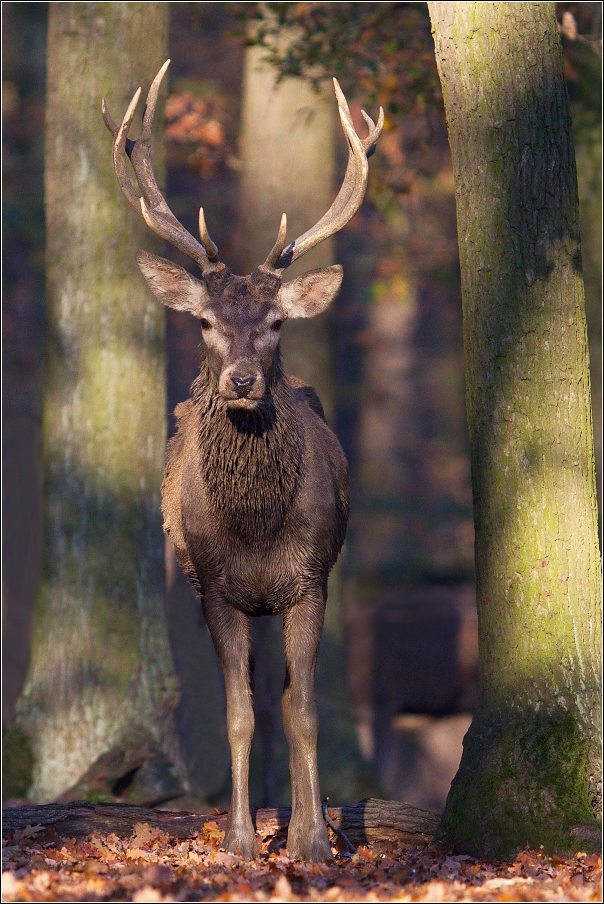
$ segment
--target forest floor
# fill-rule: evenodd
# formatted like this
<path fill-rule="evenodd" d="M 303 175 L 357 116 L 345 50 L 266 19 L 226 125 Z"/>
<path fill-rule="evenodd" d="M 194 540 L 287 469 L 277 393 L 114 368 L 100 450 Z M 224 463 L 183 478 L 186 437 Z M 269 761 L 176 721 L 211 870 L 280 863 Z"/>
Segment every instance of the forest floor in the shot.
<path fill-rule="evenodd" d="M 2 902 L 82 901 L 86 902 L 255 901 L 263 902 L 296 901 L 358 902 L 404 901 L 431 902 L 468 901 L 602 902 L 601 856 L 578 853 L 572 860 L 545 856 L 542 852 L 523 850 L 512 863 L 486 863 L 467 856 L 450 856 L 434 845 L 410 846 L 395 842 L 377 842 L 359 846 L 353 854 L 339 849 L 344 843 L 333 836 L 334 861 L 326 864 L 306 864 L 288 859 L 283 833 L 262 839 L 260 859 L 249 862 L 219 849 L 225 833 L 212 820 L 185 840 L 146 822 L 136 822 L 128 839 L 109 832 L 93 833 L 82 839 L 60 837 L 54 827 L 31 825 L 6 833 L 3 842 Z"/>

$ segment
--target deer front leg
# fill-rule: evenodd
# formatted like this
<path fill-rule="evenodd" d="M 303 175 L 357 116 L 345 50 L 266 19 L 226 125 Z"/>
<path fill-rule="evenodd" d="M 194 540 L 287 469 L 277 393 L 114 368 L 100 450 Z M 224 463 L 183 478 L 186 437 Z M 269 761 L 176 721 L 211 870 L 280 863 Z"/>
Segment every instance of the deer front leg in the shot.
<path fill-rule="evenodd" d="M 265 618 L 253 619 L 252 638 L 254 652 L 253 687 L 254 707 L 262 742 L 262 807 L 276 807 L 278 803 L 276 788 L 276 771 L 275 748 L 277 698 L 275 691 L 271 666 L 271 655 L 274 625 L 273 620 Z"/>
<path fill-rule="evenodd" d="M 224 673 L 227 709 L 227 732 L 231 751 L 232 777 L 232 795 L 224 846 L 228 851 L 239 854 L 246 859 L 255 859 L 259 854 L 249 806 L 249 757 L 254 727 L 254 716 L 250 683 L 250 619 L 224 602 L 205 601 L 204 608 L 205 617 Z"/>
<path fill-rule="evenodd" d="M 322 594 L 316 599 L 307 599 L 297 604 L 284 614 L 284 631 L 286 666 L 286 678 L 282 702 L 283 722 L 289 749 L 290 771 L 292 790 L 292 813 L 288 833 L 287 846 L 290 859 L 312 862 L 323 862 L 333 858 L 322 813 L 317 766 L 317 746 L 318 724 L 314 695 L 314 675 L 324 614 L 325 604 Z"/>

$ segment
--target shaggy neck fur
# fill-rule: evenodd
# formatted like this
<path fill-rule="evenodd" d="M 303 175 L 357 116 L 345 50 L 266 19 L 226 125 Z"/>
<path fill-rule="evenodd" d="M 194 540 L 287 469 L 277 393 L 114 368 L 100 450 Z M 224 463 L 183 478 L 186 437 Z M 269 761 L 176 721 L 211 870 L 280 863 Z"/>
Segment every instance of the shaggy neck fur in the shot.
<path fill-rule="evenodd" d="M 263 403 L 253 410 L 230 409 L 218 394 L 216 380 L 204 360 L 200 373 L 193 386 L 193 396 L 199 418 L 198 440 L 202 475 L 215 510 L 220 512 L 227 528 L 247 543 L 261 542 L 279 531 L 295 493 L 299 478 L 303 446 L 302 434 L 296 413 L 295 400 L 291 389 L 284 381 L 280 360 L 277 355 L 273 369 L 267 376 L 267 393 Z"/>

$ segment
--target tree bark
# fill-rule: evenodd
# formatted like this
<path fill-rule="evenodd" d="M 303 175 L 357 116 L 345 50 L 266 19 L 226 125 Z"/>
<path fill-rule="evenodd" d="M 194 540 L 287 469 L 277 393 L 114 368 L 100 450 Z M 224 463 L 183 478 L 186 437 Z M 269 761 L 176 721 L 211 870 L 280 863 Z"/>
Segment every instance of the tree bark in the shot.
<path fill-rule="evenodd" d="M 478 709 L 465 740 L 461 765 L 451 788 L 443 820 L 442 836 L 458 849 L 480 856 L 508 857 L 528 843 L 553 853 L 582 850 L 593 833 L 600 804 L 600 645 L 601 599 L 588 358 L 578 225 L 576 175 L 561 50 L 552 3 L 429 3 L 453 157 L 462 283 L 467 402 L 473 480 L 480 657 Z"/>
<path fill-rule="evenodd" d="M 602 77 L 601 59 L 592 46 L 576 41 L 572 44 L 563 38 L 563 48 L 571 66 L 576 67 L 577 80 L 569 91 L 577 172 L 581 245 L 591 372 L 592 412 L 594 423 L 597 499 L 602 500 L 602 126 L 601 103 Z M 599 515 L 599 532 L 602 537 L 602 512 L 600 508 Z M 595 9 L 593 15 L 597 16 L 599 11 Z"/>
<path fill-rule="evenodd" d="M 120 837 L 130 837 L 137 823 L 146 823 L 177 838 L 186 838 L 203 829 L 204 823 L 216 823 L 224 832 L 228 816 L 223 813 L 203 815 L 147 809 L 119 804 L 92 805 L 82 801 L 75 801 L 71 804 L 8 808 L 3 811 L 2 827 L 3 835 L 30 826 L 52 826 L 61 837 L 84 837 L 93 833 L 114 833 Z M 329 807 L 328 814 L 333 823 L 355 844 L 387 840 L 413 844 L 426 844 L 431 840 L 437 827 L 439 818 L 437 814 L 393 801 L 368 799 L 355 805 L 340 807 Z M 253 813 L 253 819 L 258 834 L 267 837 L 286 830 L 291 816 L 291 808 L 256 809 Z"/>
<path fill-rule="evenodd" d="M 106 97 L 113 116 L 120 119 L 138 84 L 150 81 L 167 55 L 167 5 L 162 3 L 65 2 L 49 4 L 45 185 L 47 228 L 47 354 L 43 427 L 45 488 L 43 576 L 37 605 L 29 675 L 18 705 L 18 723 L 29 738 L 35 761 L 30 800 L 49 801 L 78 781 L 95 760 L 113 747 L 126 748 L 131 735 L 156 749 L 173 764 L 179 761 L 174 723 L 177 688 L 166 630 L 164 557 L 159 498 L 166 434 L 164 311 L 148 294 L 134 263 L 137 249 L 150 246 L 147 227 L 129 211 L 117 185 L 112 165 L 111 138 L 101 119 L 101 97 Z M 163 160 L 160 146 L 155 155 L 158 178 L 163 179 Z"/>

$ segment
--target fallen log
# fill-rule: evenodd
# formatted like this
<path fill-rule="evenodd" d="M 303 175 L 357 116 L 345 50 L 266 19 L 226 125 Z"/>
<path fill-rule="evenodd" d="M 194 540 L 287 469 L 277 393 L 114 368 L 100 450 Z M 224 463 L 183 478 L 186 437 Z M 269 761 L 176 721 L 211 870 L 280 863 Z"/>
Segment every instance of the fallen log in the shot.
<path fill-rule="evenodd" d="M 118 803 L 91 804 L 86 801 L 75 801 L 64 804 L 27 805 L 3 809 L 2 828 L 3 837 L 18 829 L 33 827 L 53 828 L 59 836 L 66 838 L 113 833 L 122 838 L 131 837 L 137 823 L 145 823 L 179 839 L 185 839 L 202 832 L 205 824 L 216 823 L 219 829 L 226 829 L 227 813 L 199 814 L 153 809 Z M 431 841 L 441 818 L 438 814 L 402 803 L 368 798 L 354 805 L 328 808 L 328 816 L 342 833 L 355 845 L 386 840 L 423 846 Z M 251 811 L 257 833 L 264 839 L 286 830 L 291 814 L 291 808 L 267 808 Z"/>

